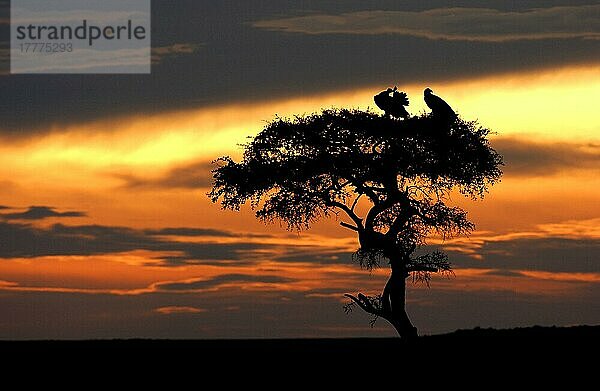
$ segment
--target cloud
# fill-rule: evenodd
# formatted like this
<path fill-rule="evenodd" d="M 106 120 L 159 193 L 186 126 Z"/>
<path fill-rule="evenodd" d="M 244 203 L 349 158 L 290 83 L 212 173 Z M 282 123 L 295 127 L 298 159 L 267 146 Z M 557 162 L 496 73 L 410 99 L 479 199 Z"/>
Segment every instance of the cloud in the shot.
<path fill-rule="evenodd" d="M 280 255 L 276 257 L 276 260 L 280 262 L 301 262 L 306 263 L 329 264 L 349 263 L 352 259 L 353 252 L 347 251 L 342 251 L 338 249 L 329 250 L 325 248 L 318 252 L 313 251 L 315 250 L 299 251 L 291 251 Z"/>
<path fill-rule="evenodd" d="M 206 312 L 206 309 L 194 307 L 186 306 L 168 306 L 166 307 L 160 307 L 155 309 L 154 312 L 165 315 L 178 314 L 193 314 Z"/>
<path fill-rule="evenodd" d="M 215 265 L 227 267 L 252 265 L 260 261 L 269 260 L 280 263 L 351 264 L 350 250 L 345 246 L 331 246 L 280 241 L 275 238 L 247 236 L 226 231 L 197 228 L 167 228 L 163 230 L 140 230 L 123 227 L 94 225 L 83 225 L 69 226 L 59 223 L 42 229 L 28 224 L 5 221 L 0 223 L 0 259 L 31 258 L 50 256 L 81 256 L 115 254 L 143 250 L 152 253 L 147 265 L 169 267 L 196 265 Z M 535 233 L 483 238 L 472 237 L 467 241 L 447 243 L 446 248 L 453 264 L 458 268 L 494 269 L 516 271 L 531 271 L 595 273 L 600 269 L 600 237 L 577 234 L 583 229 L 572 223 L 573 227 L 553 226 Z M 206 288 L 224 280 L 210 281 L 201 280 L 184 284 L 190 289 Z M 227 278 L 244 278 L 234 275 Z M 266 283 L 279 281 L 260 280 Z"/>
<path fill-rule="evenodd" d="M 170 228 L 165 228 L 145 231 L 147 234 L 157 236 L 172 236 L 195 237 L 207 237 L 238 238 L 242 237 L 247 238 L 273 238 L 274 235 L 249 233 L 235 232 L 206 228 L 196 228 L 184 227 Z"/>
<path fill-rule="evenodd" d="M 72 226 L 56 224 L 48 228 L 38 228 L 23 224 L 0 222 L 0 258 L 32 258 L 44 256 L 73 255 L 93 255 L 117 253 L 139 250 L 153 251 L 159 253 L 157 260 L 163 261 L 165 266 L 177 266 L 192 263 L 206 263 L 224 261 L 242 261 L 246 262 L 251 259 L 254 252 L 272 249 L 274 252 L 275 245 L 240 241 L 234 243 L 169 241 L 148 234 L 143 231 L 122 227 L 117 227 L 94 225 Z M 165 252 L 182 254 L 176 257 L 159 255 Z"/>
<path fill-rule="evenodd" d="M 506 165 L 504 170 L 507 175 L 518 176 L 547 176 L 570 170 L 600 170 L 600 145 L 595 144 L 554 142 L 542 143 L 513 138 L 501 138 L 493 141 L 493 146 L 504 156 Z"/>
<path fill-rule="evenodd" d="M 6 75 L 10 74 L 10 53 L 9 42 L 4 42 L 0 41 L 0 76 Z M 0 20 L 0 25 L 2 24 Z"/>
<path fill-rule="evenodd" d="M 84 217 L 87 215 L 83 212 L 77 211 L 60 212 L 56 212 L 54 208 L 45 206 L 30 206 L 26 211 L 18 213 L 14 213 L 0 214 L 0 217 L 9 220 L 40 220 L 52 217 Z M 5 209 L 5 207 L 0 207 L 0 209 Z"/>
<path fill-rule="evenodd" d="M 600 5 L 585 5 L 542 8 L 510 12 L 487 8 L 439 8 L 422 11 L 385 11 L 381 10 L 365 11 L 337 14 L 317 14 L 268 20 L 261 20 L 253 23 L 253 27 L 275 31 L 309 34 L 344 34 L 373 35 L 392 34 L 413 36 L 435 40 L 439 39 L 463 41 L 499 42 L 522 40 L 530 40 L 576 38 L 600 38 L 598 27 L 600 20 Z"/>
<path fill-rule="evenodd" d="M 46 228 L 40 228 L 27 224 L 10 222 L 0 222 L 0 258 L 33 258 L 47 256 L 81 256 L 113 254 L 142 250 L 156 253 L 155 259 L 147 263 L 152 266 L 169 266 L 173 267 L 200 264 L 205 265 L 236 266 L 249 265 L 265 259 L 275 259 L 286 254 L 304 253 L 307 259 L 311 259 L 309 249 L 314 253 L 331 250 L 313 246 L 264 240 L 270 236 L 227 232 L 220 236 L 221 231 L 208 229 L 182 228 L 168 228 L 164 230 L 138 230 L 124 227 L 93 225 L 68 226 L 61 224 L 55 224 Z M 172 239 L 168 236 L 189 236 L 191 240 Z M 185 233 L 189 235 L 163 235 L 166 233 Z M 208 237 L 205 241 L 197 241 L 202 236 Z"/>
<path fill-rule="evenodd" d="M 526 277 L 526 274 L 523 273 L 518 271 L 510 270 L 497 269 L 493 269 L 484 273 L 486 275 L 494 276 L 511 277 Z"/>
<path fill-rule="evenodd" d="M 166 58 L 172 57 L 176 57 L 181 55 L 185 55 L 192 54 L 199 50 L 203 46 L 202 44 L 188 43 L 176 43 L 172 45 L 157 47 L 153 47 L 151 51 L 151 56 L 152 64 L 158 64 Z"/>
<path fill-rule="evenodd" d="M 0 258 L 13 258 L 18 257 L 31 258 L 43 256 L 66 255 L 88 255 L 123 252 L 138 249 L 150 249 L 158 246 L 151 239 L 131 229 L 116 227 L 106 227 L 93 225 L 87 226 L 66 226 L 58 223 L 46 229 L 38 228 L 23 224 L 0 222 L 0 240 L 2 244 L 0 248 Z"/>
<path fill-rule="evenodd" d="M 196 228 L 181 227 L 177 228 L 165 228 L 154 230 L 147 230 L 146 233 L 150 235 L 165 236 L 177 236 L 200 237 L 207 236 L 230 237 L 234 237 L 239 236 L 231 232 L 222 230 L 202 228 Z"/>
<path fill-rule="evenodd" d="M 156 178 L 144 178 L 139 176 L 123 174 L 114 174 L 114 176 L 124 181 L 126 188 L 149 189 L 159 189 L 163 188 L 170 189 L 190 189 L 207 188 L 212 185 L 212 177 L 211 170 L 215 167 L 208 161 L 201 161 L 173 168 L 163 175 Z"/>
<path fill-rule="evenodd" d="M 478 244 L 467 253 L 452 249 L 447 250 L 452 264 L 457 267 L 470 268 L 497 269 L 503 272 L 510 271 L 536 271 L 582 273 L 597 273 L 600 269 L 600 238 L 570 238 L 549 236 L 547 237 L 523 237 L 500 239 L 487 239 Z"/>
<path fill-rule="evenodd" d="M 269 284 L 286 283 L 296 281 L 295 279 L 288 278 L 272 275 L 260 275 L 238 274 L 226 274 L 207 279 L 196 279 L 183 282 L 177 282 L 159 283 L 154 286 L 155 289 L 161 291 L 183 291 L 187 292 L 194 291 L 200 291 L 208 289 L 216 288 L 223 285 L 246 283 L 254 283 Z"/>

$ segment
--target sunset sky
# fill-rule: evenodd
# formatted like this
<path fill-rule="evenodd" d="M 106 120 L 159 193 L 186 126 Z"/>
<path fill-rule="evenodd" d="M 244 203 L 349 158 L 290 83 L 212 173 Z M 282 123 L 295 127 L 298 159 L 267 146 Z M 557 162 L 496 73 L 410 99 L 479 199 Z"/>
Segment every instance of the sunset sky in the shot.
<path fill-rule="evenodd" d="M 211 185 L 211 160 L 227 154 L 239 159 L 242 145 L 276 115 L 286 117 L 333 107 L 373 109 L 372 95 L 394 84 L 408 93 L 413 115 L 428 110 L 422 99 L 423 89 L 429 86 L 465 119 L 472 119 L 493 130 L 492 144 L 505 158 L 504 177 L 481 202 L 452 197 L 455 204 L 464 207 L 478 228 L 471 236 L 441 243 L 455 268 L 454 278 L 434 278 L 430 286 L 409 284 L 408 312 L 422 334 L 448 332 L 460 328 L 600 324 L 600 4 L 591 0 L 455 1 L 446 1 L 290 0 L 243 1 L 153 0 L 152 5 L 153 66 L 151 75 L 9 75 L 9 2 L 0 0 L 0 335 L 0 339 L 79 338 L 226 338 L 392 336 L 396 333 L 383 319 L 370 328 L 368 316 L 359 311 L 343 313 L 344 293 L 379 293 L 389 270 L 363 271 L 351 259 L 357 239 L 332 218 L 301 234 L 258 222 L 248 207 L 239 212 L 223 211 L 206 197 Z"/>

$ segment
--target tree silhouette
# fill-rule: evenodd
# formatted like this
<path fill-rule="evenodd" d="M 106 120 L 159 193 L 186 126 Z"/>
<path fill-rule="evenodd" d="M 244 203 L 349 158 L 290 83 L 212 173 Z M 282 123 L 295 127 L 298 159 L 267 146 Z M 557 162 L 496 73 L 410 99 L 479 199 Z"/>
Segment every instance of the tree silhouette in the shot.
<path fill-rule="evenodd" d="M 224 209 L 239 210 L 240 206 L 249 201 L 258 218 L 266 222 L 283 221 L 291 231 L 307 229 L 317 220 L 334 215 L 345 217 L 339 224 L 357 233 L 360 246 L 353 257 L 363 268 L 372 269 L 387 261 L 391 270 L 390 276 L 381 294 L 374 296 L 346 294 L 350 301 L 347 310 L 356 305 L 374 316 L 387 319 L 403 339 L 416 336 L 417 331 L 410 321 L 405 309 L 406 279 L 411 276 L 417 281 L 429 281 L 432 273 L 451 273 L 451 267 L 445 254 L 437 251 L 415 255 L 416 250 L 424 246 L 427 236 L 436 235 L 446 238 L 468 233 L 475 228 L 461 208 L 449 205 L 450 193 L 456 191 L 475 199 L 483 197 L 489 187 L 501 178 L 502 157 L 488 144 L 489 130 L 481 127 L 475 122 L 456 118 L 450 122 L 425 114 L 401 120 L 367 111 L 340 109 L 331 109 L 315 114 L 286 119 L 277 117 L 246 145 L 241 163 L 226 156 L 217 160 L 218 167 L 213 172 L 214 187 L 209 195 L 213 202 L 220 202 Z"/>

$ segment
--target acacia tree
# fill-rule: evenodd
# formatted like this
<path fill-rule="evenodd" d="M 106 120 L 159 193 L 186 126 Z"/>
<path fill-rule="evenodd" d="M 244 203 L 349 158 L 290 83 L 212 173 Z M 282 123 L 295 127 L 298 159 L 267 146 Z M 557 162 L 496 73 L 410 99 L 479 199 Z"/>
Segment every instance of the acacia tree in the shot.
<path fill-rule="evenodd" d="M 386 319 L 404 339 L 416 336 L 417 331 L 410 321 L 405 309 L 406 279 L 411 276 L 417 281 L 429 281 L 432 273 L 451 273 L 451 266 L 446 255 L 438 250 L 427 254 L 419 250 L 429 235 L 438 235 L 445 238 L 468 233 L 475 228 L 461 208 L 449 205 L 450 192 L 457 191 L 475 199 L 483 197 L 489 187 L 500 179 L 502 158 L 489 144 L 487 138 L 489 131 L 476 123 L 458 118 L 447 121 L 425 114 L 401 120 L 367 111 L 340 109 L 287 119 L 277 117 L 246 145 L 241 163 L 226 156 L 217 160 L 218 167 L 213 172 L 213 188 L 209 195 L 214 203 L 220 201 L 223 208 L 237 210 L 248 201 L 260 219 L 266 222 L 283 221 L 291 231 L 307 229 L 317 220 L 334 215 L 344 217 L 340 225 L 357 233 L 360 246 L 353 257 L 363 268 L 372 269 L 386 260 L 390 267 L 390 276 L 380 295 L 346 295 L 351 302 L 374 316 Z"/>

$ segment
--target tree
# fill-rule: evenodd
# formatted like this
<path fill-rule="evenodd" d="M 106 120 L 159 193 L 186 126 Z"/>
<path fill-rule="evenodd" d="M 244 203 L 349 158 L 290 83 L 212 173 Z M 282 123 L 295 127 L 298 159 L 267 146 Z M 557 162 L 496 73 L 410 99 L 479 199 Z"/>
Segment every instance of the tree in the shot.
<path fill-rule="evenodd" d="M 345 295 L 351 300 L 350 307 L 356 305 L 374 316 L 386 319 L 404 339 L 418 335 L 405 310 L 406 279 L 411 276 L 416 281 L 429 281 L 432 273 L 451 273 L 451 266 L 446 255 L 439 251 L 415 255 L 417 250 L 424 246 L 427 237 L 434 234 L 446 238 L 470 233 L 474 228 L 463 209 L 449 204 L 450 193 L 456 191 L 475 199 L 482 198 L 490 186 L 500 180 L 502 157 L 490 146 L 487 137 L 490 131 L 473 122 L 460 119 L 444 120 L 425 114 L 401 120 L 367 111 L 334 109 L 315 114 L 287 119 L 277 117 L 246 145 L 241 163 L 226 156 L 217 160 L 218 167 L 213 172 L 214 187 L 209 195 L 213 202 L 220 202 L 224 209 L 239 210 L 242 205 L 249 201 L 258 218 L 266 222 L 283 221 L 291 231 L 307 229 L 317 220 L 334 215 L 345 217 L 342 226 L 357 233 L 360 247 L 353 256 L 363 268 L 372 269 L 387 261 L 391 270 L 389 279 L 380 295 Z M 358 209 L 366 211 L 359 216 Z M 359 203 L 368 207 L 357 208 Z"/>

